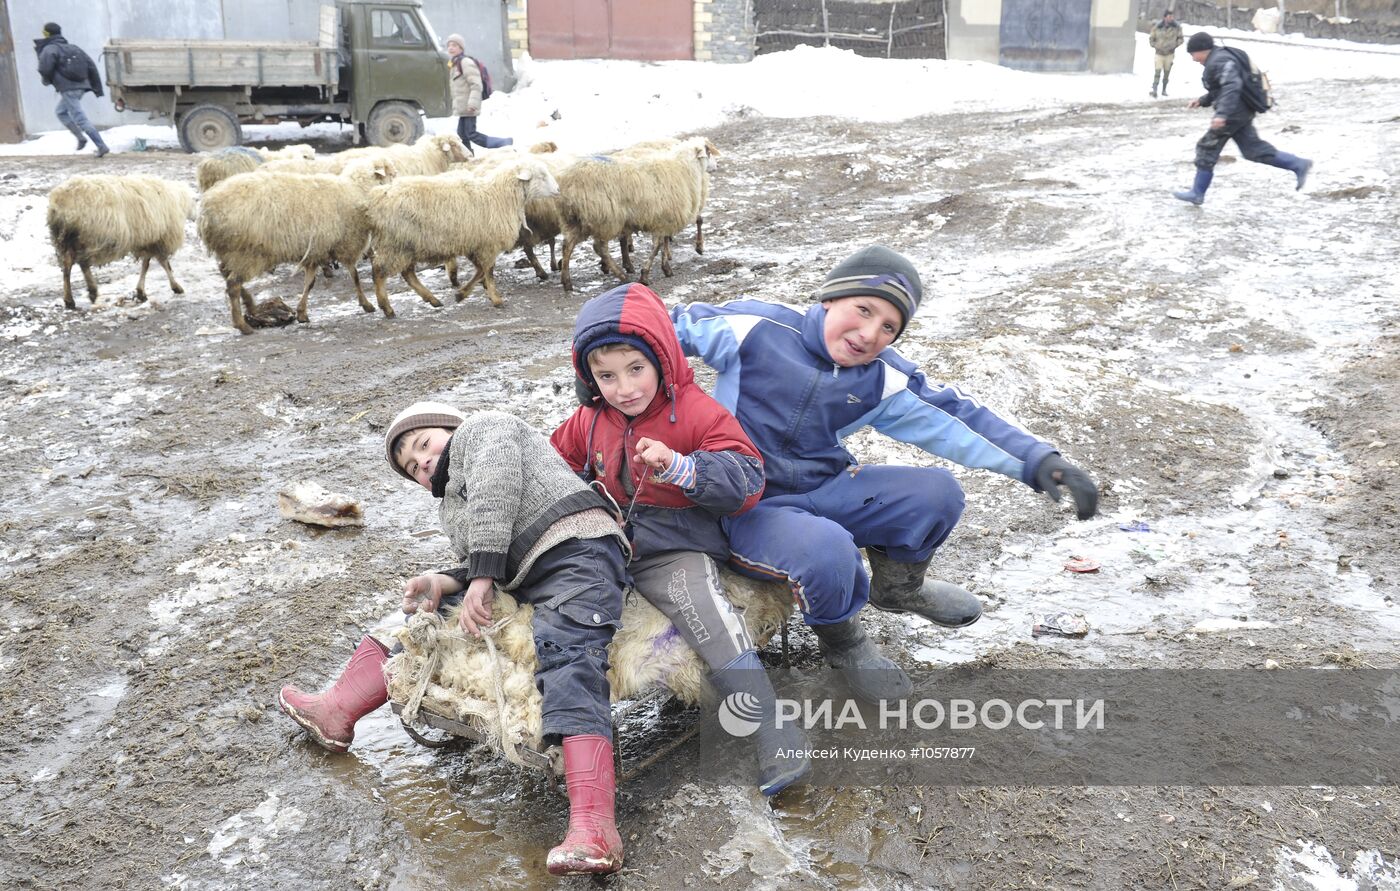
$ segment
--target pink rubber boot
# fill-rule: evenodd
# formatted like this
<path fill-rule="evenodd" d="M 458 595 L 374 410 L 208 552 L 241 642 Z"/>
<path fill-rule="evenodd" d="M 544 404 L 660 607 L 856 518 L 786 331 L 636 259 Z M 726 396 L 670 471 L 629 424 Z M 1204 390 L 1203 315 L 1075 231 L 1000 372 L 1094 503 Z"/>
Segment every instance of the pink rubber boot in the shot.
<path fill-rule="evenodd" d="M 387 702 L 387 688 L 382 668 L 388 657 L 388 649 L 371 636 L 365 634 L 346 668 L 329 689 L 319 694 L 309 695 L 290 685 L 282 688 L 278 698 L 280 709 L 304 728 L 319 745 L 331 751 L 342 753 L 347 751 L 354 735 L 354 725 L 359 719 Z"/>
<path fill-rule="evenodd" d="M 553 875 L 610 874 L 619 870 L 623 863 L 622 843 L 616 826 L 614 801 L 616 788 L 612 744 L 602 735 L 576 735 L 563 738 L 565 778 L 570 805 L 569 826 L 564 840 L 548 853 L 547 870 Z"/>

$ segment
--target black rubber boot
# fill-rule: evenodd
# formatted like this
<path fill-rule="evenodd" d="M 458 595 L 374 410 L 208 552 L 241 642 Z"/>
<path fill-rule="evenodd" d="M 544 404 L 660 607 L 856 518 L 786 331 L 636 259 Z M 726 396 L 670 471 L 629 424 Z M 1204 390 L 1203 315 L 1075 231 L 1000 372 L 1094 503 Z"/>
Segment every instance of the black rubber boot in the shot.
<path fill-rule="evenodd" d="M 807 747 L 805 735 L 795 722 L 787 722 L 781 729 L 776 723 L 776 695 L 756 652 L 751 650 L 740 655 L 723 668 L 712 673 L 710 679 L 725 706 L 735 717 L 756 717 L 758 725 L 754 738 L 758 771 L 758 786 L 763 795 L 772 796 L 803 778 L 809 770 L 809 759 L 803 753 Z M 799 753 L 790 757 L 785 755 L 789 750 Z"/>
<path fill-rule="evenodd" d="M 819 648 L 829 666 L 840 670 L 855 696 L 867 702 L 877 704 L 883 701 L 898 701 L 907 699 L 912 691 L 912 685 L 908 676 L 899 666 L 880 652 L 878 648 L 866 635 L 857 616 L 840 623 L 810 626 L 819 641 Z"/>
<path fill-rule="evenodd" d="M 884 611 L 915 614 L 944 627 L 964 627 L 977 621 L 981 615 L 981 603 L 974 595 L 957 585 L 924 578 L 932 557 L 917 563 L 902 563 L 893 560 L 878 548 L 868 547 L 866 551 L 871 567 L 870 604 Z"/>

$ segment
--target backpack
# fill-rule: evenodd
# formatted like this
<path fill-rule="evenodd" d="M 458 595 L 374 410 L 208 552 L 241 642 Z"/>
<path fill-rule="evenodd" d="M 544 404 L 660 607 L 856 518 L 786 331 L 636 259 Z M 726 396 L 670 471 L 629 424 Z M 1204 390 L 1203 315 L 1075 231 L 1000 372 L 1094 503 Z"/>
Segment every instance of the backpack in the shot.
<path fill-rule="evenodd" d="M 1233 47 L 1223 47 L 1233 57 L 1241 67 L 1243 83 L 1241 97 L 1244 104 L 1249 110 L 1257 114 L 1267 113 L 1274 105 L 1270 82 L 1266 74 L 1255 65 L 1244 51 Z"/>
<path fill-rule="evenodd" d="M 493 92 L 493 88 L 491 78 L 488 70 L 484 64 L 474 58 L 473 59 L 480 73 L 482 84 L 482 88 L 481 97 L 483 101 L 491 96 Z"/>
<path fill-rule="evenodd" d="M 64 43 L 58 46 L 58 57 L 56 67 L 56 72 L 67 80 L 83 83 L 88 83 L 89 59 L 82 49 L 71 44 Z"/>

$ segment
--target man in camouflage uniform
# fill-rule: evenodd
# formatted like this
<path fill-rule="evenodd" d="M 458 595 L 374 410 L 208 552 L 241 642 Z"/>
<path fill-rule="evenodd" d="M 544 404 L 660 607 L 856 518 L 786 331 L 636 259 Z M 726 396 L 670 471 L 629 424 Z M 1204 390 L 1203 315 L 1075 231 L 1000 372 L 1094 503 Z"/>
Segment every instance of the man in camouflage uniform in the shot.
<path fill-rule="evenodd" d="M 1160 76 L 1161 95 L 1165 97 L 1168 78 L 1173 64 L 1175 50 L 1184 42 L 1180 25 L 1175 22 L 1173 12 L 1168 8 L 1161 20 L 1152 27 L 1149 36 L 1149 42 L 1155 52 L 1154 59 L 1154 76 L 1151 94 L 1154 98 L 1158 95 L 1158 81 Z"/>

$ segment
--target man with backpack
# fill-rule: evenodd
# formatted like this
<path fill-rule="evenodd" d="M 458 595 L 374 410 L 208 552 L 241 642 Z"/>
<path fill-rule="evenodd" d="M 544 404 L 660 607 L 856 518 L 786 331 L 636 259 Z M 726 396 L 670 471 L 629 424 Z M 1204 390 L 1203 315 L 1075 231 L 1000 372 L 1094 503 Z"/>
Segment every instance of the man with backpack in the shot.
<path fill-rule="evenodd" d="M 449 55 L 449 73 L 452 101 L 452 113 L 459 116 L 457 133 L 470 152 L 473 143 L 488 149 L 512 145 L 513 139 L 488 136 L 477 131 L 476 122 L 483 100 L 491 95 L 490 77 L 485 67 L 464 53 L 464 40 L 460 34 L 450 34 L 446 41 L 446 48 Z"/>
<path fill-rule="evenodd" d="M 1267 89 L 1267 80 L 1253 67 L 1245 53 L 1232 47 L 1217 47 L 1208 32 L 1197 32 L 1187 42 L 1188 55 L 1205 67 L 1202 80 L 1207 92 L 1189 103 L 1190 108 L 1215 107 L 1208 132 L 1197 142 L 1195 180 L 1191 189 L 1173 192 L 1174 198 L 1200 206 L 1213 177 L 1214 167 L 1227 141 L 1233 139 L 1245 159 L 1291 171 L 1295 174 L 1297 190 L 1303 188 L 1314 162 L 1278 150 L 1259 137 L 1253 125 L 1254 115 L 1267 111 L 1271 104 Z"/>
<path fill-rule="evenodd" d="M 1173 65 L 1175 51 L 1183 42 L 1181 26 L 1175 22 L 1173 11 L 1169 9 L 1164 12 L 1162 20 L 1152 26 L 1149 36 L 1149 42 L 1154 50 L 1154 77 L 1151 94 L 1155 98 L 1158 94 L 1158 81 L 1160 77 L 1161 95 L 1165 98 L 1168 79 Z"/>
<path fill-rule="evenodd" d="M 92 91 L 98 98 L 104 94 L 99 72 L 93 60 L 80 48 L 67 42 L 58 24 L 50 22 L 43 26 L 43 38 L 35 40 L 35 49 L 38 56 L 38 69 L 43 83 L 54 87 L 62 98 L 55 112 L 59 120 L 77 139 L 77 151 L 85 148 L 89 139 L 94 143 L 98 159 L 109 153 L 109 148 L 81 108 L 81 100 L 85 92 Z"/>

